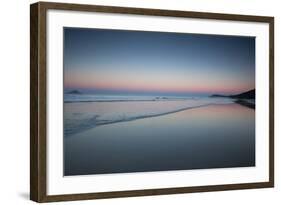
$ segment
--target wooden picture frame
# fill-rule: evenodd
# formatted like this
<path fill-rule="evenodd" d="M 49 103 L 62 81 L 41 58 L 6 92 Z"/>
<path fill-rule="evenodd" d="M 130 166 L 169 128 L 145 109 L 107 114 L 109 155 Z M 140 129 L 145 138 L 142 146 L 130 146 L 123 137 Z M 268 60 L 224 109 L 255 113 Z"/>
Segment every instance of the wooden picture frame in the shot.
<path fill-rule="evenodd" d="M 227 14 L 196 12 L 165 10 L 117 7 L 60 3 L 38 2 L 30 6 L 30 199 L 37 202 L 46 202 L 76 200 L 97 199 L 105 198 L 124 197 L 187 193 L 216 191 L 259 188 L 274 187 L 274 17 Z M 171 17 L 201 19 L 246 22 L 251 22 L 264 23 L 269 25 L 269 102 L 269 123 L 269 135 L 268 133 L 269 141 L 269 167 L 268 165 L 269 178 L 267 181 L 244 183 L 195 186 L 164 188 L 133 190 L 84 193 L 49 195 L 47 192 L 47 135 L 48 131 L 47 122 L 47 72 L 48 74 L 47 65 L 47 11 L 51 10 L 90 12 L 137 15 L 165 17 Z"/>

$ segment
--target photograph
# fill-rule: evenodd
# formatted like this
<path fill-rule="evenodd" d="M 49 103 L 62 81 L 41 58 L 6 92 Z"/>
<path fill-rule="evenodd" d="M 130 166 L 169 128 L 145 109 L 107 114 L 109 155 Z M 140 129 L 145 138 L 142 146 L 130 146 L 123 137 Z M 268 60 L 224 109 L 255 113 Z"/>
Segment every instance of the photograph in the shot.
<path fill-rule="evenodd" d="M 244 14 L 234 11 L 233 13 L 162 9 L 157 8 L 46 2 L 30 4 L 30 200 L 38 202 L 50 202 L 145 196 L 267 188 L 274 188 L 274 108 L 274 16 L 264 16 L 252 13 Z"/>
<path fill-rule="evenodd" d="M 252 167 L 256 166 L 255 138 L 255 36 L 238 36 L 191 33 L 104 29 L 96 28 L 63 27 L 63 146 L 64 176 L 131 173 L 140 172 L 178 171 L 200 169 L 219 169 L 243 167 Z"/>

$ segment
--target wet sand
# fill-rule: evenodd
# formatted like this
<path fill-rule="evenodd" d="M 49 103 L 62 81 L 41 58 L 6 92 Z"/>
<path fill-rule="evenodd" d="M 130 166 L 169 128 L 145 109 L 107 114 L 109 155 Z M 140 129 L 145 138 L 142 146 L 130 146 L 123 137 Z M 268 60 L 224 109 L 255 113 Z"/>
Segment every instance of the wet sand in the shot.
<path fill-rule="evenodd" d="M 105 125 L 102 125 L 71 136 L 64 139 L 64 172 L 65 176 L 74 175 L 99 174 L 137 172 L 177 170 L 216 168 L 243 167 L 255 166 L 255 110 L 243 106 L 238 104 L 230 104 L 226 105 L 214 105 L 187 110 L 167 115 Z"/>

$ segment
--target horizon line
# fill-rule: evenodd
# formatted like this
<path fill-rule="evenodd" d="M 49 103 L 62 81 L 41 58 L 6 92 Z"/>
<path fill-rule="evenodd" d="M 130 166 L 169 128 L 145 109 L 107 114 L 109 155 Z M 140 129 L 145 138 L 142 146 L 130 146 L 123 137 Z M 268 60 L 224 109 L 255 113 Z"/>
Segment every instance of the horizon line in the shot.
<path fill-rule="evenodd" d="M 221 94 L 238 94 L 246 92 L 253 90 L 255 90 L 255 86 L 254 88 L 242 89 L 244 90 L 228 92 L 226 91 L 205 91 L 207 92 L 201 91 L 190 91 L 184 92 L 178 91 L 180 92 L 173 91 L 175 92 L 167 91 L 149 91 L 133 90 L 135 91 L 129 90 L 117 90 L 119 89 L 112 90 L 87 88 L 64 88 L 64 92 L 75 91 L 73 90 L 77 91 L 89 93 L 104 94 L 146 94 L 169 95 L 191 95 L 195 94 L 200 95 Z"/>

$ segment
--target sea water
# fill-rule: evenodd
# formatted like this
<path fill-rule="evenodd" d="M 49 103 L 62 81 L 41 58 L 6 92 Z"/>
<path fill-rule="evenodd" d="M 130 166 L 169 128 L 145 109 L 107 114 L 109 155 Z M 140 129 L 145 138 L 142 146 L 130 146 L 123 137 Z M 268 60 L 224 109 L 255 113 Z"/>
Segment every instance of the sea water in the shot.
<path fill-rule="evenodd" d="M 255 166 L 255 110 L 242 105 L 237 104 L 225 99 L 188 98 L 179 100 L 133 101 L 93 102 L 65 103 L 65 114 L 73 126 L 65 135 L 64 142 L 64 176 L 99 174 L 163 171 L 221 168 L 248 167 Z M 177 111 L 181 108 L 185 110 Z"/>
<path fill-rule="evenodd" d="M 83 131 L 99 126 L 109 124 L 129 121 L 160 116 L 182 111 L 184 110 L 202 107 L 210 105 L 214 105 L 231 104 L 235 100 L 228 98 L 196 97 L 197 96 L 148 96 L 140 95 L 142 96 L 128 95 L 104 95 L 82 94 L 64 94 L 64 136 L 68 137 Z"/>

